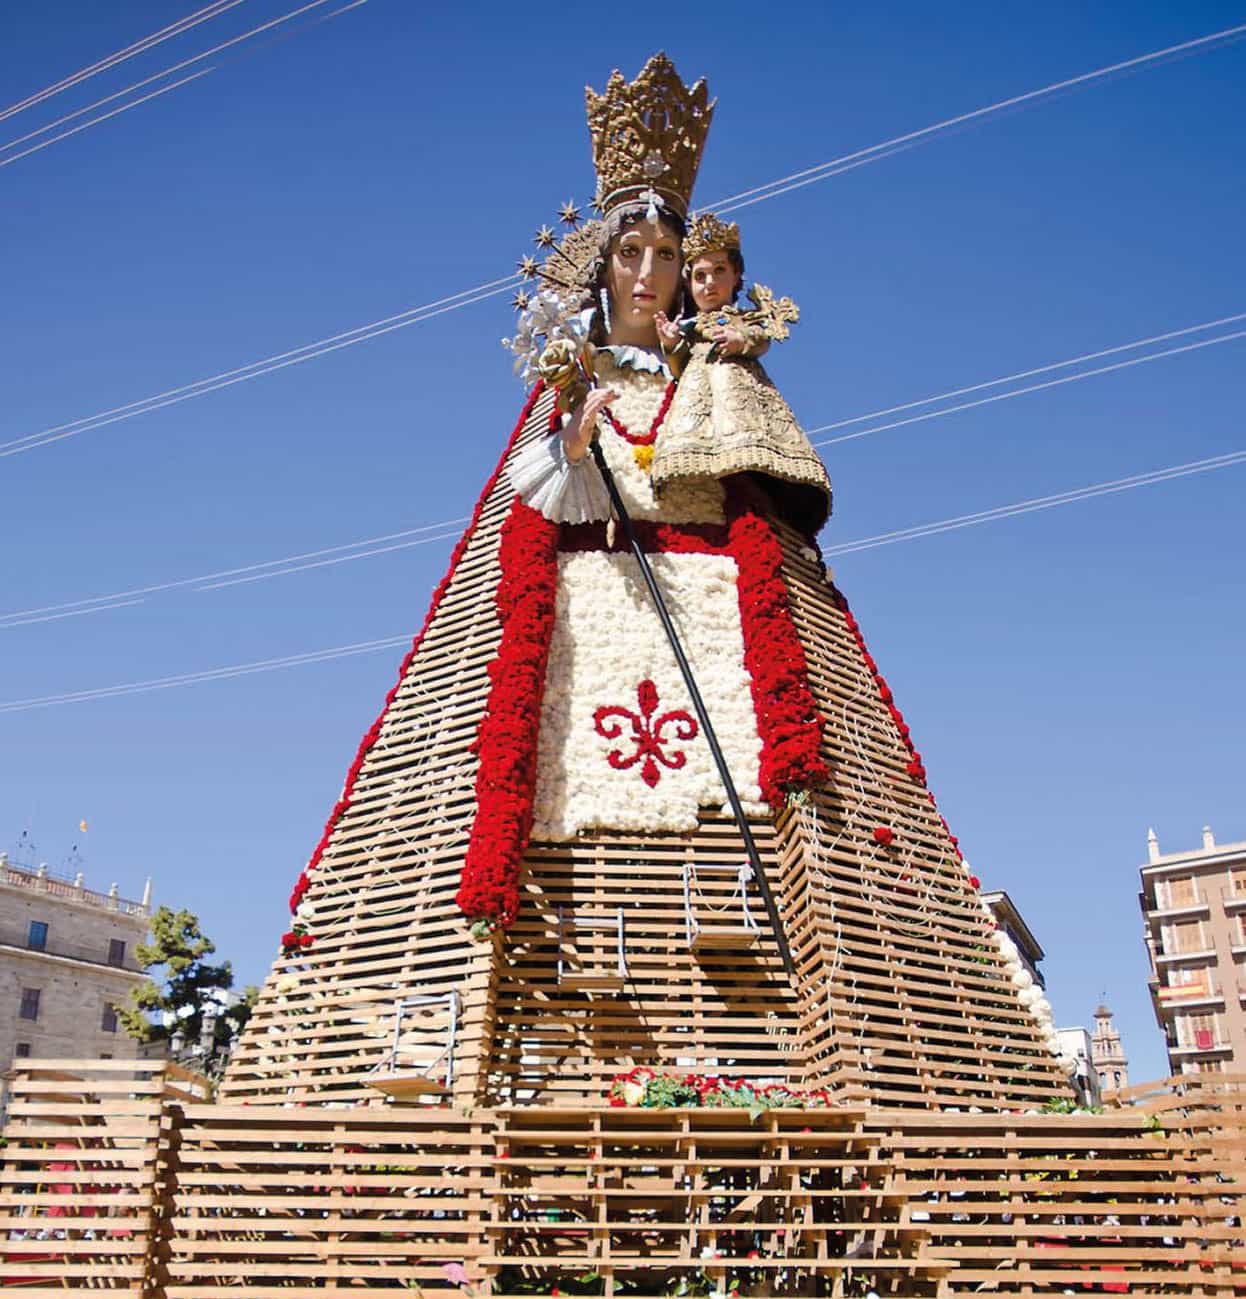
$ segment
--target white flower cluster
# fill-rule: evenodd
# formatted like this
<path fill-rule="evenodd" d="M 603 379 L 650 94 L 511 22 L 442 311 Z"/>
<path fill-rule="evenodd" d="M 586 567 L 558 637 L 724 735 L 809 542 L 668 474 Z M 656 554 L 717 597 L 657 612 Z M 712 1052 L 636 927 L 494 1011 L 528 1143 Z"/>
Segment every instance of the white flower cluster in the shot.
<path fill-rule="evenodd" d="M 725 795 L 703 734 L 682 741 L 671 723 L 662 730 L 662 753 L 671 760 L 683 754 L 683 766 L 658 765 L 658 780 L 652 787 L 642 779 L 643 755 L 624 771 L 611 766 L 608 755 L 617 749 L 625 760 L 637 751 L 637 738 L 672 709 L 696 715 L 633 556 L 615 553 L 587 552 L 560 555 L 558 601 L 542 706 L 533 838 L 565 842 L 590 827 L 636 830 L 695 830 L 700 806 L 724 804 Z M 652 555 L 652 567 L 670 608 L 739 793 L 750 810 L 763 811 L 758 780 L 760 747 L 749 678 L 745 669 L 734 560 L 724 555 Z M 636 720 L 620 717 L 621 733 L 613 740 L 597 733 L 593 714 L 602 706 L 626 709 Z M 658 692 L 658 707 L 646 722 L 636 692 L 643 679 L 654 682 Z"/>
<path fill-rule="evenodd" d="M 537 363 L 541 354 L 549 343 L 559 339 L 571 341 L 578 351 L 586 340 L 590 313 L 583 313 L 578 302 L 543 288 L 531 298 L 519 315 L 517 334 L 512 338 L 502 338 L 502 345 L 515 353 L 514 371 L 526 386 L 531 386 L 538 377 Z"/>
<path fill-rule="evenodd" d="M 1052 1009 L 1045 995 L 1021 960 L 1019 951 L 1012 938 L 1001 930 L 996 930 L 994 934 L 995 943 L 999 949 L 1012 985 L 1022 1006 L 1029 1010 L 1036 1020 L 1043 1042 L 1066 1074 L 1071 1075 L 1076 1072 L 1078 1062 L 1075 1056 L 1062 1051 L 1054 1024 Z"/>

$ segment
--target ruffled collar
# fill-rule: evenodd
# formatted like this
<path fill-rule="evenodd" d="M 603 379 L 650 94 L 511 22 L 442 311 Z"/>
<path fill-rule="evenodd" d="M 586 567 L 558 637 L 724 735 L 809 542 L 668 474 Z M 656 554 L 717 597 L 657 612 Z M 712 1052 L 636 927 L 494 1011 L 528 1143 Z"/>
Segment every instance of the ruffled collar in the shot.
<path fill-rule="evenodd" d="M 626 344 L 602 345 L 596 350 L 609 354 L 617 367 L 633 369 L 637 371 L 664 375 L 669 378 L 671 373 L 659 349 L 652 349 Z"/>

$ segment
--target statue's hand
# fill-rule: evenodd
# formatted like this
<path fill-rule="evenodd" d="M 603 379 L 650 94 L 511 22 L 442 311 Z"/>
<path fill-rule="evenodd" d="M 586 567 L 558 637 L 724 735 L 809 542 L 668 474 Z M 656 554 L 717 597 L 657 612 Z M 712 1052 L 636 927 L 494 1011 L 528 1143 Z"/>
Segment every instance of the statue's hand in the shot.
<path fill-rule="evenodd" d="M 677 323 L 669 319 L 664 312 L 659 312 L 653 317 L 660 343 L 664 349 L 669 350 L 675 347 L 680 342 L 681 332 Z"/>
<path fill-rule="evenodd" d="M 568 461 L 577 462 L 587 454 L 601 411 L 619 396 L 617 390 L 608 387 L 592 389 L 579 406 L 573 410 L 571 419 L 561 432 L 564 448 Z"/>

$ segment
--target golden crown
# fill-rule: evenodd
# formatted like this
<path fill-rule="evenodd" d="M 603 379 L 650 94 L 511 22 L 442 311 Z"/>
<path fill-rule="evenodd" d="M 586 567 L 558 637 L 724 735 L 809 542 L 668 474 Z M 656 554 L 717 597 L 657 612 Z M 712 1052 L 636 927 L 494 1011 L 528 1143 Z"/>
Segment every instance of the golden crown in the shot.
<path fill-rule="evenodd" d="M 587 114 L 598 181 L 596 205 L 604 216 L 623 203 L 659 201 L 685 217 L 713 112 L 704 78 L 689 89 L 681 80 L 672 62 L 661 52 L 652 56 L 630 86 L 616 68 L 601 95 L 586 87 Z"/>
<path fill-rule="evenodd" d="M 697 258 L 716 251 L 732 249 L 738 251 L 740 247 L 740 231 L 737 223 L 724 223 L 712 213 L 702 213 L 693 219 L 681 244 L 685 265 L 689 265 Z"/>

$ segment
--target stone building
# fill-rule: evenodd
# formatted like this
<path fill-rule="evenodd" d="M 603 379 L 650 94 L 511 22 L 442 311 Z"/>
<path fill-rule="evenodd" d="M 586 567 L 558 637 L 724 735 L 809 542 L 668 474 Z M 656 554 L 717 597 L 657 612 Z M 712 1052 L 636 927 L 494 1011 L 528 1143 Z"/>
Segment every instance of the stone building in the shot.
<path fill-rule="evenodd" d="M 0 1075 L 18 1058 L 130 1058 L 140 1055 L 139 1044 L 120 1027 L 114 1007 L 125 1001 L 131 988 L 143 980 L 134 949 L 146 939 L 150 914 L 150 880 L 140 902 L 119 897 L 115 883 L 107 894 L 85 888 L 82 875 L 70 879 L 51 874 L 45 866 L 17 866 L 0 853 Z"/>
<path fill-rule="evenodd" d="M 1156 1017 L 1167 1038 L 1169 1062 L 1173 1073 L 1246 1071 L 1246 1011 L 1242 1008 L 1246 989 L 1246 841 L 1218 846 L 1210 828 L 1204 827 L 1202 847 L 1192 851 L 1162 854 L 1154 830 L 1148 833 L 1148 863 L 1141 867 L 1140 901 L 1146 924 L 1145 936 L 1153 971 L 1149 981 Z"/>

